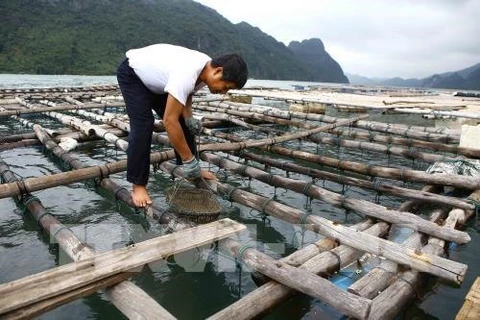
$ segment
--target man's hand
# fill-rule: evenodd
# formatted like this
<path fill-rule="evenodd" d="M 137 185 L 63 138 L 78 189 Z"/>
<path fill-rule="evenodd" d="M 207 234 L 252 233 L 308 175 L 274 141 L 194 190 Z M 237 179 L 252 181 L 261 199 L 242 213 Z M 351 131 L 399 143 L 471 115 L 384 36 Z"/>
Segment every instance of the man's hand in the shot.
<path fill-rule="evenodd" d="M 206 180 L 212 180 L 217 181 L 219 180 L 212 172 L 205 170 L 202 169 L 201 172 L 201 177 Z"/>
<path fill-rule="evenodd" d="M 199 162 L 194 156 L 192 159 L 183 162 L 183 169 L 184 175 L 183 175 L 185 179 L 193 180 L 201 178 L 201 170 Z"/>

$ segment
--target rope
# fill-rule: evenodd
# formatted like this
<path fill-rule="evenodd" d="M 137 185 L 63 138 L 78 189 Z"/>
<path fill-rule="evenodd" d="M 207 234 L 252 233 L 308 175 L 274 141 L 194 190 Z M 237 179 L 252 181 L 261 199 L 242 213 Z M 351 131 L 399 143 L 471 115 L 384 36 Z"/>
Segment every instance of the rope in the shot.
<path fill-rule="evenodd" d="M 274 201 L 274 199 L 272 198 L 268 199 L 267 199 L 262 206 L 262 211 L 261 209 L 262 214 L 267 215 L 265 212 L 266 206 L 272 201 Z"/>
<path fill-rule="evenodd" d="M 345 205 L 345 201 L 349 198 L 346 196 L 341 196 L 340 206 L 345 209 L 348 210 L 348 209 Z"/>
<path fill-rule="evenodd" d="M 314 183 L 313 182 L 309 182 L 305 184 L 302 190 L 302 193 L 308 196 L 308 194 L 309 190 Z"/>
<path fill-rule="evenodd" d="M 39 202 L 40 204 L 40 200 L 36 197 L 31 195 L 32 194 L 27 194 L 25 198 L 23 200 L 24 205 L 27 206 L 31 203 L 35 201 Z"/>
<path fill-rule="evenodd" d="M 50 214 L 48 211 L 43 212 L 39 217 L 38 216 L 37 222 L 40 227 L 41 227 L 41 226 L 40 222 L 43 217 Z"/>
<path fill-rule="evenodd" d="M 121 200 L 118 197 L 118 193 L 123 190 L 127 191 L 128 193 L 128 190 L 126 188 L 122 187 L 118 187 L 114 192 L 114 196 L 116 200 L 117 201 Z"/>
<path fill-rule="evenodd" d="M 233 201 L 232 196 L 233 192 L 237 190 L 239 188 L 237 188 L 230 186 L 229 187 L 230 190 L 229 190 L 225 193 L 221 196 L 223 196 L 225 200 L 232 201 Z"/>
<path fill-rule="evenodd" d="M 275 175 L 274 175 L 270 173 L 269 174 L 266 180 L 268 181 L 266 183 L 270 185 L 273 185 L 273 180 L 275 177 Z"/>
<path fill-rule="evenodd" d="M 100 174 L 99 180 L 103 180 L 104 178 L 108 178 L 110 173 L 110 170 L 108 166 L 99 166 Z"/>
<path fill-rule="evenodd" d="M 403 167 L 400 172 L 400 180 L 404 182 L 405 184 L 406 180 L 404 174 L 405 174 L 405 170 Z"/>
<path fill-rule="evenodd" d="M 301 226 L 302 224 L 302 228 L 303 230 L 305 223 L 306 225 L 306 220 L 308 217 L 309 216 L 313 214 L 310 212 L 306 212 L 308 213 L 305 213 L 301 216 L 300 221 Z"/>
<path fill-rule="evenodd" d="M 170 206 L 172 202 L 175 198 L 179 190 L 186 180 L 187 179 L 181 178 L 183 179 L 178 180 L 178 182 L 174 183 L 173 188 L 172 187 L 173 191 L 170 199 L 171 200 L 167 202 L 168 206 Z"/>
<path fill-rule="evenodd" d="M 281 170 L 285 170 L 285 165 L 290 165 L 293 163 L 289 161 L 284 161 L 283 163 L 282 161 L 280 168 Z"/>
<path fill-rule="evenodd" d="M 380 188 L 382 185 L 381 181 L 379 179 L 375 178 L 372 182 L 373 184 L 373 188 L 376 192 L 381 193 Z"/>
<path fill-rule="evenodd" d="M 72 157 L 71 156 L 67 162 L 66 160 L 66 162 L 70 168 L 74 168 L 72 164 L 72 162 L 76 161 L 76 159 Z"/>
<path fill-rule="evenodd" d="M 249 166 L 244 164 L 245 165 L 242 165 L 237 169 L 234 171 L 236 172 L 242 176 L 242 181 L 246 181 L 243 179 L 248 178 L 251 180 L 252 178 L 247 175 L 246 170 L 247 170 Z M 237 160 L 240 161 L 240 160 L 241 159 Z"/>
<path fill-rule="evenodd" d="M 240 261 L 244 261 L 243 259 L 243 255 L 246 250 L 250 249 L 254 249 L 255 248 L 249 245 L 245 245 L 243 246 L 239 249 L 237 256 L 237 259 Z"/>
<path fill-rule="evenodd" d="M 18 187 L 20 195 L 22 198 L 26 195 L 30 193 L 29 192 L 25 184 L 23 177 L 22 178 L 16 181 L 17 189 Z"/>
<path fill-rule="evenodd" d="M 339 269 L 341 265 L 341 258 L 337 253 L 332 250 L 329 250 L 331 251 L 327 251 L 331 254 L 337 259 L 338 267 Z"/>
<path fill-rule="evenodd" d="M 366 171 L 368 176 L 373 177 L 371 172 L 373 168 L 376 165 L 372 163 L 371 163 L 367 165 Z"/>
<path fill-rule="evenodd" d="M 56 229 L 55 232 L 51 233 L 51 235 L 54 239 L 60 231 L 68 229 L 69 230 L 70 230 L 67 226 L 63 225 L 62 225 Z"/>

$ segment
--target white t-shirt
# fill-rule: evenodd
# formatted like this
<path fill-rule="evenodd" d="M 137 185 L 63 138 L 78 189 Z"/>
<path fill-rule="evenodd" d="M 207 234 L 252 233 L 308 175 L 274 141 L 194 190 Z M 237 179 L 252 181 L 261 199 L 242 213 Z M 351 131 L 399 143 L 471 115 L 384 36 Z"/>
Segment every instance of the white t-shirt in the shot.
<path fill-rule="evenodd" d="M 184 105 L 189 95 L 206 85 L 202 82 L 195 86 L 196 81 L 207 62 L 211 60 L 209 56 L 203 53 L 183 47 L 167 44 L 155 44 L 146 47 L 127 51 L 126 55 L 129 60 L 129 65 L 135 72 L 148 89 L 157 94 L 169 93 Z"/>

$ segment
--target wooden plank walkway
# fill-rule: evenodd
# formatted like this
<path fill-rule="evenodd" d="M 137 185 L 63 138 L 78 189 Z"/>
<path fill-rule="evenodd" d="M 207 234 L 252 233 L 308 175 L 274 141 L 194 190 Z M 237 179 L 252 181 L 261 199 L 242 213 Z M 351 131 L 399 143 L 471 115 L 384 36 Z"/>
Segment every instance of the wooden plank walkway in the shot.
<path fill-rule="evenodd" d="M 456 320 L 473 320 L 480 319 L 480 277 L 477 278 L 465 298 L 465 301 L 462 307 L 456 317 Z"/>

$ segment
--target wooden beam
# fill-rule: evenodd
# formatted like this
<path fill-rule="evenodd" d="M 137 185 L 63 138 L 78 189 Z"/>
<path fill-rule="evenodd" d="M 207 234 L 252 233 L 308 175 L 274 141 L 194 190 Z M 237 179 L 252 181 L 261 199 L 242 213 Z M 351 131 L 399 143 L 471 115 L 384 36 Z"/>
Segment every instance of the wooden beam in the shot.
<path fill-rule="evenodd" d="M 180 231 L 114 250 L 79 261 L 68 264 L 8 283 L 0 285 L 0 315 L 46 299 L 64 294 L 81 287 L 94 283 L 111 276 L 122 272 L 126 272 L 157 260 L 164 259 L 171 255 L 213 242 L 227 237 L 232 234 L 246 229 L 245 226 L 230 219 L 223 219 L 208 224 Z"/>

